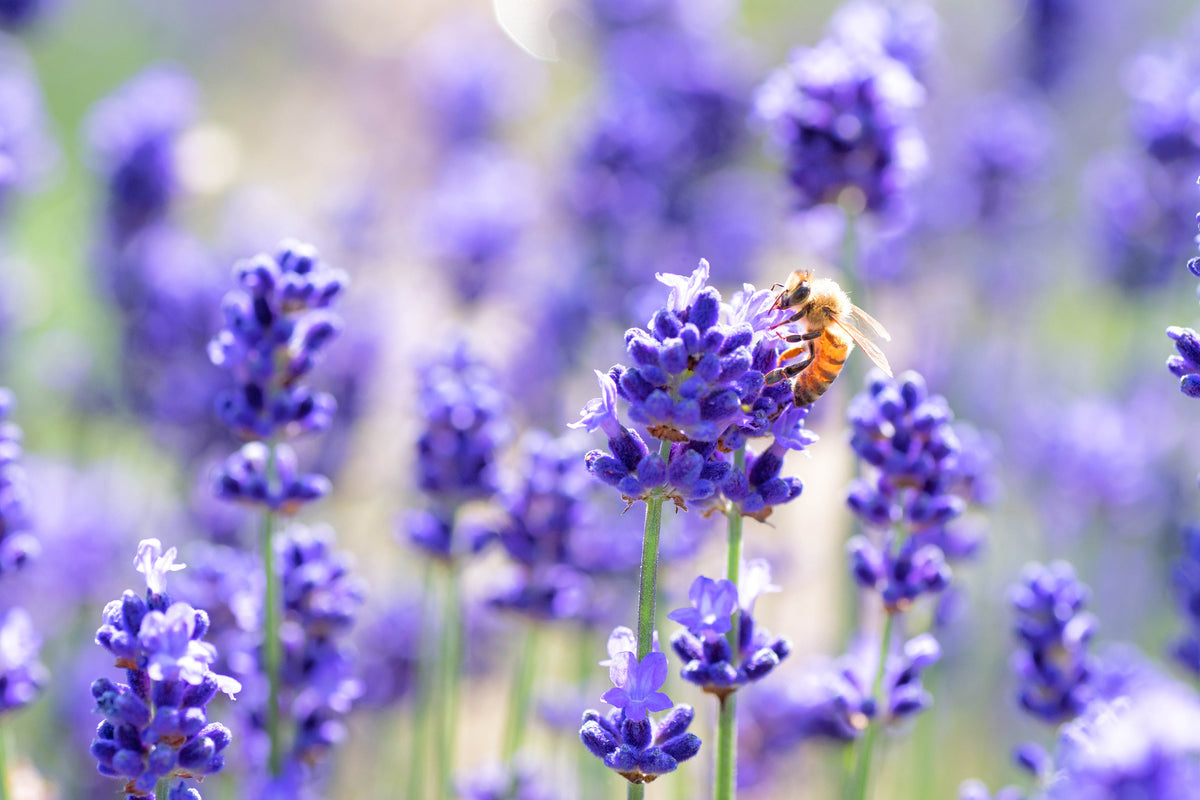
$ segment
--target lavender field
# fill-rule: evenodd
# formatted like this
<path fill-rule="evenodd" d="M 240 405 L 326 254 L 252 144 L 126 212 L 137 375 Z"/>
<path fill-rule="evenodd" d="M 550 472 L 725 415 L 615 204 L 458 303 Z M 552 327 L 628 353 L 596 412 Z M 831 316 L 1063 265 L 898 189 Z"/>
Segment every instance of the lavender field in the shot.
<path fill-rule="evenodd" d="M 1200 11 L 1188 3 L 1062 0 L 785 2 L 781 0 L 257 0 L 0 0 L 0 800 L 95 798 L 206 800 L 636 800 L 1200 800 L 1200 450 L 1200 236 Z"/>

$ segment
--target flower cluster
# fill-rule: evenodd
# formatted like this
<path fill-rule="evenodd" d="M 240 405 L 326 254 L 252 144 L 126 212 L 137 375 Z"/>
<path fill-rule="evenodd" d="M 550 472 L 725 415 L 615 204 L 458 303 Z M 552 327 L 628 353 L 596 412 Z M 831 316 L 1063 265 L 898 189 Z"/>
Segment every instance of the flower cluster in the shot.
<path fill-rule="evenodd" d="M 707 692 L 720 696 L 727 695 L 746 683 L 761 680 L 791 653 L 792 643 L 785 637 L 775 637 L 755 623 L 753 616 L 754 600 L 764 591 L 777 591 L 778 587 L 771 585 L 769 565 L 762 559 L 746 564 L 740 587 L 727 580 L 714 581 L 701 575 L 694 581 L 689 591 L 690 606 L 672 612 L 668 617 L 686 627 L 671 638 L 671 646 L 685 663 L 680 675 L 686 680 L 700 686 Z M 732 615 L 738 611 L 738 645 L 736 655 L 725 634 L 732 629 Z"/>
<path fill-rule="evenodd" d="M 283 700 L 297 729 L 291 751 L 294 760 L 313 763 L 346 735 L 341 719 L 364 690 L 361 682 L 355 675 L 355 656 L 345 637 L 354 624 L 364 598 L 363 588 L 351 572 L 347 557 L 334 550 L 332 531 L 327 528 L 311 529 L 294 524 L 275 540 L 276 558 L 279 567 L 284 614 L 281 629 L 284 658 L 281 671 Z"/>
<path fill-rule="evenodd" d="M 419 374 L 419 406 L 422 416 L 422 429 L 417 442 L 417 463 L 418 487 L 428 500 L 428 508 L 410 514 L 406 520 L 407 535 L 412 543 L 434 557 L 450 560 L 461 549 L 454 532 L 463 525 L 458 512 L 469 502 L 489 499 L 499 491 L 497 453 L 511 435 L 504 402 L 492 371 L 472 356 L 461 341 L 443 356 L 424 365 Z M 475 532 L 467 544 L 474 549 L 482 545 L 482 532 Z"/>
<path fill-rule="evenodd" d="M 849 48 L 886 56 L 904 65 L 914 77 L 921 79 L 939 38 L 939 18 L 930 6 L 920 2 L 892 4 L 869 0 L 852 0 L 839 6 L 830 21 L 828 28 L 830 38 Z"/>
<path fill-rule="evenodd" d="M 940 395 L 930 395 L 921 376 L 910 371 L 894 381 L 877 373 L 869 379 L 867 391 L 854 398 L 847 413 L 853 428 L 851 445 L 859 457 L 877 471 L 873 480 L 857 479 L 850 488 L 848 506 L 869 525 L 888 529 L 880 547 L 865 536 L 856 536 L 848 544 L 853 575 L 861 586 L 880 591 L 888 609 L 905 611 L 921 594 L 939 592 L 949 584 L 950 572 L 940 545 L 945 539 L 945 526 L 963 513 L 967 504 L 958 492 L 960 445 L 947 404 Z"/>
<path fill-rule="evenodd" d="M 777 367 L 779 338 L 769 331 L 787 315 L 772 308 L 771 293 L 746 287 L 731 305 L 724 305 L 715 289 L 708 287 L 709 265 L 703 260 L 690 276 L 658 274 L 659 281 L 671 287 L 667 303 L 653 314 L 647 329 L 635 328 L 626 333 L 626 351 L 633 366 L 615 365 L 607 374 L 597 372 L 602 394 L 588 403 L 575 426 L 606 434 L 611 452 L 591 451 L 586 458 L 589 471 L 632 502 L 660 489 L 680 505 L 697 500 L 732 504 L 747 515 L 765 518 L 773 506 L 796 498 L 802 489 L 799 480 L 778 476 L 786 450 L 802 450 L 816 438 L 802 427 L 807 413 L 792 409 L 786 385 L 765 385 L 765 373 Z M 773 441 L 761 454 L 749 453 L 743 470 L 734 470 L 724 451 L 769 434 Z M 622 423 L 617 410 L 618 397 L 629 403 L 628 417 L 652 437 L 670 445 L 667 459 L 649 451 L 642 436 Z"/>
<path fill-rule="evenodd" d="M 185 778 L 197 778 L 219 771 L 225 763 L 222 753 L 230 742 L 230 731 L 219 723 L 208 723 L 205 707 L 219 690 L 233 697 L 241 688 L 236 680 L 213 672 L 210 667 L 217 655 L 213 646 L 202 639 L 210 626 L 207 614 L 183 602 L 173 602 L 166 592 L 166 575 L 185 566 L 175 562 L 175 548 L 163 552 L 157 538 L 141 541 L 134 564 L 145 575 L 148 589 L 144 598 L 129 590 L 106 606 L 95 641 L 116 657 L 116 665 L 126 670 L 127 685 L 102 677 L 92 684 L 92 693 L 104 718 L 90 747 L 101 774 L 126 779 L 125 791 L 131 800 L 153 796 L 159 782 L 179 779 L 171 789 L 173 798 L 197 800 L 200 794 L 183 783 Z"/>
<path fill-rule="evenodd" d="M 48 678 L 48 672 L 37 659 L 41 644 L 28 612 L 18 606 L 8 610 L 0 619 L 0 715 L 22 707 L 35 700 Z"/>
<path fill-rule="evenodd" d="M 905 65 L 885 56 L 827 38 L 815 47 L 794 51 L 788 64 L 773 73 L 759 89 L 755 102 L 757 115 L 768 127 L 776 143 L 785 154 L 787 171 L 800 210 L 843 199 L 848 190 L 856 195 L 850 206 L 878 212 L 891 208 L 924 169 L 926 161 L 925 145 L 913 122 L 912 112 L 923 100 L 923 91 Z"/>
<path fill-rule="evenodd" d="M 1045 565 L 1031 563 L 1022 570 L 1020 582 L 1010 593 L 1010 600 L 1016 614 L 1015 630 L 1022 647 L 1014 653 L 1012 664 L 1020 682 L 1018 697 L 1021 706 L 1030 713 L 1049 722 L 1061 722 L 1079 715 L 1094 696 L 1093 675 L 1097 667 L 1088 647 L 1098 626 L 1095 618 L 1084 610 L 1090 596 L 1089 588 L 1078 580 L 1070 563 L 1060 561 Z"/>
<path fill-rule="evenodd" d="M 106 181 L 106 208 L 110 237 L 120 246 L 139 231 L 164 218 L 179 189 L 178 167 L 175 155 L 176 139 L 195 117 L 196 90 L 191 80 L 175 67 L 158 67 L 143 72 L 94 109 L 88 122 L 88 132 L 95 165 Z"/>
<path fill-rule="evenodd" d="M 16 400 L 8 389 L 0 387 L 0 575 L 8 574 L 19 569 L 39 553 L 40 548 L 37 541 L 30 532 L 32 524 L 28 481 L 24 470 L 19 461 L 22 455 L 22 431 L 11 419 Z"/>
<path fill-rule="evenodd" d="M 601 699 L 615 707 L 607 716 L 591 709 L 584 713 L 580 736 L 589 750 L 609 767 L 633 783 L 647 783 L 677 768 L 679 762 L 692 758 L 699 751 L 701 740 L 687 730 L 694 717 L 694 710 L 686 704 L 674 707 L 669 697 L 659 690 L 667 678 L 668 665 L 666 656 L 655 649 L 639 661 L 633 651 L 611 652 L 613 643 L 620 638 L 615 630 L 610 643 L 609 675 L 614 685 Z M 658 721 L 652 720 L 647 712 L 673 710 Z"/>

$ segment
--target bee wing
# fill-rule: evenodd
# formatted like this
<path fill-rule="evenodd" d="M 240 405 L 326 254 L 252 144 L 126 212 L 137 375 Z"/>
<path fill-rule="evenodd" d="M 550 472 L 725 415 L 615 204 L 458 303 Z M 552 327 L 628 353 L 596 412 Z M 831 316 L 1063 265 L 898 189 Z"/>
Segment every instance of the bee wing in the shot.
<path fill-rule="evenodd" d="M 892 377 L 893 373 L 886 357 L 880 349 L 850 322 L 845 320 L 839 320 L 830 324 L 838 325 L 863 351 L 888 377 Z"/>
<path fill-rule="evenodd" d="M 874 334 L 884 341 L 891 341 L 891 337 L 882 324 L 862 309 L 851 303 L 851 313 L 860 320 L 865 323 L 867 327 L 871 329 Z"/>

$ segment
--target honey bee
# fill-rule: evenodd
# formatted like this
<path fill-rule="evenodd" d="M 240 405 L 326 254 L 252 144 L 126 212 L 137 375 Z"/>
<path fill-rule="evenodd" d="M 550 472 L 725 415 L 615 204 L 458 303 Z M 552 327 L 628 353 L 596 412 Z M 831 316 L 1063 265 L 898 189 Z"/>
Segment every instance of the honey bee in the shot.
<path fill-rule="evenodd" d="M 775 327 L 805 319 L 807 332 L 783 337 L 787 343 L 807 343 L 807 357 L 795 363 L 784 364 L 804 353 L 804 346 L 789 348 L 779 355 L 780 367 L 766 374 L 766 383 L 771 384 L 790 378 L 796 407 L 810 405 L 827 391 L 840 372 L 851 349 L 857 344 L 876 365 L 891 378 L 892 372 L 884 353 L 855 326 L 856 318 L 884 341 L 890 341 L 891 337 L 879 322 L 851 302 L 846 292 L 830 278 L 813 279 L 811 270 L 797 270 L 790 275 L 773 305 L 774 309 L 797 308 L 796 312 Z"/>

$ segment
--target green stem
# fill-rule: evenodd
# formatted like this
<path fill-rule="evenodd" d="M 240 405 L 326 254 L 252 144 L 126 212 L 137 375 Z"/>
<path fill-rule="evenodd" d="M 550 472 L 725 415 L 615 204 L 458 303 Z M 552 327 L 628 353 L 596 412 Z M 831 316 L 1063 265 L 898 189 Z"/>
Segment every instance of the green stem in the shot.
<path fill-rule="evenodd" d="M 870 764 L 875 741 L 886 710 L 881 696 L 890 642 L 896 615 L 889 611 L 886 616 L 880 647 L 880 652 L 872 694 L 877 706 L 877 716 L 870 721 L 865 732 L 861 750 L 857 762 L 851 800 L 865 800 L 870 776 Z"/>
<path fill-rule="evenodd" d="M 452 563 L 447 567 L 441 647 L 439 661 L 443 682 L 442 702 L 439 715 L 441 722 L 441 735 L 438 748 L 439 768 L 438 797 L 448 800 L 453 797 L 454 750 L 456 742 L 459 690 L 461 671 L 461 627 L 458 576 Z"/>
<path fill-rule="evenodd" d="M 164 777 L 159 779 L 156 785 L 156 790 L 155 792 L 156 800 L 167 800 L 169 789 L 169 779 Z"/>
<path fill-rule="evenodd" d="M 720 697 L 717 732 L 714 800 L 732 800 L 736 794 L 736 757 L 737 739 L 736 716 L 736 692 Z M 733 508 L 728 512 L 728 547 L 726 577 L 737 587 L 739 580 L 742 545 L 743 517 L 739 509 Z M 740 609 L 735 607 L 727 637 L 735 662 L 740 648 Z M 745 460 L 745 444 L 734 453 L 734 472 L 744 470 Z"/>
<path fill-rule="evenodd" d="M 646 503 L 646 510 L 640 570 L 640 579 L 638 599 L 638 661 L 643 659 L 652 651 L 655 622 L 655 609 L 658 563 L 658 551 L 661 529 L 662 511 L 665 495 L 661 489 L 656 489 Z M 628 783 L 627 800 L 641 800 L 644 796 L 644 785 Z M 670 454 L 670 441 L 661 440 L 659 453 L 664 462 L 668 462 Z"/>
<path fill-rule="evenodd" d="M 937 756 L 937 713 L 940 706 L 936 705 L 919 716 L 916 725 L 916 750 L 915 779 L 918 797 L 935 797 L 935 772 L 934 767 Z M 939 664 L 933 664 L 922 674 L 922 683 L 929 694 L 936 697 L 938 680 L 940 676 Z"/>
<path fill-rule="evenodd" d="M 279 699 L 280 677 L 282 657 L 282 645 L 279 634 L 281 611 L 280 605 L 279 578 L 276 571 L 273 541 L 276 523 L 274 511 L 267 510 L 264 514 L 260 544 L 265 578 L 263 643 L 264 667 L 268 680 L 268 692 L 266 723 L 270 745 L 268 763 L 271 776 L 278 776 L 281 770 L 282 758 Z M 274 460 L 274 450 L 272 446 L 271 465 Z"/>
<path fill-rule="evenodd" d="M 508 713 L 508 722 L 502 750 L 503 763 L 511 765 L 521 745 L 524 732 L 527 726 L 535 669 L 537 642 L 537 625 L 527 624 L 516 673 Z"/>
<path fill-rule="evenodd" d="M 407 797 L 419 800 L 424 796 L 427 744 L 431 737 L 427 735 L 430 717 L 431 699 L 435 694 L 437 670 L 429 649 L 429 639 L 425 624 L 422 623 L 419 633 L 417 666 L 413 690 L 414 701 L 410 732 L 409 776 Z M 433 590 L 432 571 L 427 561 L 423 572 L 420 620 L 427 620 L 431 617 L 428 600 Z"/>
<path fill-rule="evenodd" d="M 664 496 L 662 489 L 653 491 L 650 499 L 646 501 L 646 512 L 640 570 L 640 581 L 638 599 L 638 650 L 637 654 L 639 661 L 651 652 L 653 640 L 658 561 L 658 552 Z M 662 440 L 660 444 L 660 455 L 665 463 L 669 460 L 670 450 L 670 441 Z"/>
<path fill-rule="evenodd" d="M 8 800 L 10 795 L 9 790 L 9 786 L 8 763 L 7 756 L 9 741 L 9 727 L 7 723 L 0 723 L 0 800 Z"/>

